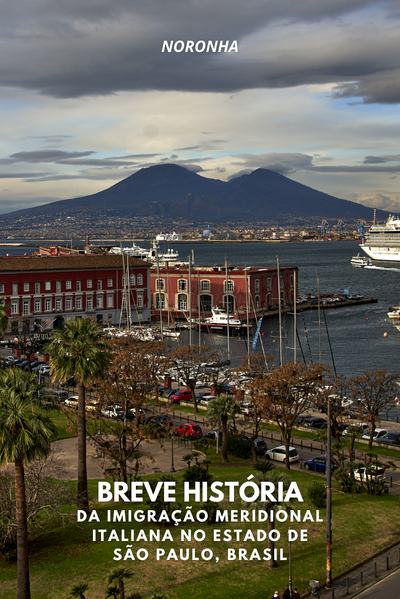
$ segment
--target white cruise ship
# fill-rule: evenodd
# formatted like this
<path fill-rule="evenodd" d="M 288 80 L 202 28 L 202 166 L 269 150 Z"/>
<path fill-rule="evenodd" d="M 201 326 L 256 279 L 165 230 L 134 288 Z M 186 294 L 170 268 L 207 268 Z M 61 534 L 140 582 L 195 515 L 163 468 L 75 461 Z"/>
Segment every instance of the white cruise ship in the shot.
<path fill-rule="evenodd" d="M 368 233 L 364 242 L 359 246 L 371 259 L 381 261 L 393 261 L 400 262 L 400 219 L 396 216 L 390 215 L 385 225 L 372 225 Z"/>

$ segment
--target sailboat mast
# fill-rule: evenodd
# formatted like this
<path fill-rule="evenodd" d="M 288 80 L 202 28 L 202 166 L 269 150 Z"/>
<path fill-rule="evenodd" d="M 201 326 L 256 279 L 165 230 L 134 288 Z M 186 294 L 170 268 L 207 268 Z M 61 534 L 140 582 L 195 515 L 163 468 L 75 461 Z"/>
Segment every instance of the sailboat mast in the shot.
<path fill-rule="evenodd" d="M 197 274 L 198 295 L 198 338 L 199 352 L 201 348 L 201 305 L 200 284 L 200 279 L 199 270 Z"/>
<path fill-rule="evenodd" d="M 277 271 L 278 293 L 278 304 L 279 326 L 279 342 L 280 362 L 280 366 L 284 365 L 283 364 L 283 357 L 282 334 L 282 312 L 281 299 L 280 276 L 280 271 L 279 256 L 277 256 Z"/>
<path fill-rule="evenodd" d="M 296 363 L 297 359 L 297 309 L 296 311 L 297 305 L 297 291 L 296 287 L 297 281 L 296 272 L 294 269 L 294 321 L 293 325 L 294 329 L 293 336 L 294 343 L 294 347 L 293 362 Z"/>
<path fill-rule="evenodd" d="M 320 284 L 319 277 L 317 274 L 317 282 L 318 302 L 318 317 L 319 337 L 319 364 L 321 364 L 322 360 L 321 338 L 321 310 L 320 289 Z"/>
<path fill-rule="evenodd" d="M 159 255 L 158 248 L 155 248 L 156 256 L 157 271 L 158 291 L 159 310 L 160 318 L 160 327 L 161 337 L 163 340 L 163 328 L 162 311 L 161 290 L 160 272 L 159 259 Z"/>
<path fill-rule="evenodd" d="M 191 286 L 192 280 L 191 268 L 192 260 L 192 256 L 193 255 L 189 254 L 189 290 L 188 288 L 189 296 L 189 345 L 191 348 L 192 344 L 192 284 Z"/>
<path fill-rule="evenodd" d="M 246 265 L 245 269 L 246 301 L 246 314 L 247 336 L 247 354 L 248 368 L 250 368 L 250 337 L 249 316 L 249 288 L 247 272 L 247 267 Z"/>
<path fill-rule="evenodd" d="M 226 300 L 227 324 L 227 344 L 228 362 L 230 359 L 230 340 L 229 319 L 229 306 L 228 285 L 228 273 L 227 260 L 225 257 L 225 273 L 226 283 L 225 281 L 226 288 L 226 292 L 225 296 Z"/>

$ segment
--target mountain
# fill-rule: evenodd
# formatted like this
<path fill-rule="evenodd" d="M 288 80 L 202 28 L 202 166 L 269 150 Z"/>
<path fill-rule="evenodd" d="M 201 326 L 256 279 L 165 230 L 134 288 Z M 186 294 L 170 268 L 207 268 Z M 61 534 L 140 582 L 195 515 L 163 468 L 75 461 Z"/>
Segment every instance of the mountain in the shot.
<path fill-rule="evenodd" d="M 173 163 L 144 168 L 109 188 L 95 194 L 83 197 L 59 201 L 37 207 L 10 213 L 1 217 L 1 222 L 8 223 L 20 218 L 62 217 L 83 215 L 92 217 L 117 216 L 123 217 L 146 216 L 157 216 L 161 218 L 192 220 L 200 222 L 276 221 L 285 221 L 295 218 L 309 218 L 313 217 L 357 220 L 361 218 L 372 220 L 372 209 L 353 202 L 339 199 L 301 184 L 270 170 L 258 169 L 247 175 L 243 175 L 228 182 L 203 177 Z M 383 212 L 379 216 L 386 216 Z"/>

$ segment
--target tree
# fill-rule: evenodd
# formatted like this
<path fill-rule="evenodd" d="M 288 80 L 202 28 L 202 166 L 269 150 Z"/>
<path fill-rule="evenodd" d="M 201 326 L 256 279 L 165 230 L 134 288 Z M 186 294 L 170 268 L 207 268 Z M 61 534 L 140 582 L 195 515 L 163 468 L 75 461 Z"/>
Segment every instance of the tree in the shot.
<path fill-rule="evenodd" d="M 86 449 L 86 423 L 85 388 L 95 379 L 103 379 L 111 360 L 108 344 L 96 322 L 91 319 L 78 318 L 66 323 L 64 330 L 58 330 L 54 332 L 54 340 L 47 345 L 46 349 L 51 357 L 50 364 L 52 378 L 63 382 L 69 377 L 73 375 L 78 386 L 78 475 L 77 508 L 89 513 L 89 506 L 87 484 Z"/>
<path fill-rule="evenodd" d="M 14 462 L 15 478 L 17 539 L 17 599 L 30 599 L 29 565 L 28 548 L 27 513 L 25 490 L 25 465 L 37 458 L 46 458 L 50 450 L 50 442 L 55 438 L 56 428 L 53 422 L 42 412 L 46 409 L 46 405 L 42 405 L 38 397 L 38 388 L 34 383 L 34 375 L 23 375 L 20 370 L 0 371 L 0 463 Z"/>
<path fill-rule="evenodd" d="M 309 366 L 299 362 L 288 362 L 281 367 L 273 370 L 269 373 L 256 377 L 251 385 L 251 393 L 256 397 L 261 407 L 264 416 L 276 422 L 281 431 L 286 450 L 285 468 L 290 469 L 289 454 L 290 441 L 293 427 L 299 416 L 308 410 L 311 402 L 317 401 L 319 396 L 326 391 L 321 387 L 323 374 L 327 367 L 317 364 L 313 364 Z"/>
<path fill-rule="evenodd" d="M 211 422 L 216 423 L 220 422 L 222 427 L 222 458 L 224 462 L 228 462 L 228 455 L 227 448 L 228 444 L 227 437 L 227 426 L 228 420 L 233 419 L 240 411 L 239 407 L 235 400 L 232 396 L 222 394 L 208 402 L 207 414 Z"/>
<path fill-rule="evenodd" d="M 87 583 L 79 583 L 74 585 L 71 589 L 70 593 L 70 597 L 73 598 L 85 599 L 85 595 L 84 594 L 87 590 L 89 586 Z"/>
<path fill-rule="evenodd" d="M 370 436 L 368 445 L 370 450 L 372 447 L 373 437 L 376 429 L 376 425 L 380 423 L 380 412 L 394 407 L 394 399 L 398 391 L 398 384 L 397 386 L 398 375 L 388 374 L 387 370 L 378 370 L 372 371 L 364 371 L 361 376 L 355 376 L 352 380 L 352 388 L 353 396 L 358 404 L 359 417 L 365 419 L 370 425 Z"/>
<path fill-rule="evenodd" d="M 108 577 L 108 583 L 109 585 L 114 582 L 118 584 L 118 588 L 121 599 L 125 599 L 125 595 L 124 582 L 125 579 L 129 579 L 133 577 L 133 572 L 127 570 L 124 566 L 120 566 L 111 571 Z"/>
<path fill-rule="evenodd" d="M 6 314 L 6 307 L 3 300 L 3 302 L 0 302 L 0 336 L 3 337 L 6 330 L 8 326 L 8 318 Z"/>
<path fill-rule="evenodd" d="M 171 353 L 169 357 L 176 370 L 178 375 L 178 379 L 183 381 L 191 392 L 194 409 L 197 414 L 198 408 L 196 398 L 196 384 L 203 372 L 204 368 L 204 362 L 209 362 L 218 356 L 207 346 L 198 347 L 193 345 L 191 346 L 182 346 Z"/>

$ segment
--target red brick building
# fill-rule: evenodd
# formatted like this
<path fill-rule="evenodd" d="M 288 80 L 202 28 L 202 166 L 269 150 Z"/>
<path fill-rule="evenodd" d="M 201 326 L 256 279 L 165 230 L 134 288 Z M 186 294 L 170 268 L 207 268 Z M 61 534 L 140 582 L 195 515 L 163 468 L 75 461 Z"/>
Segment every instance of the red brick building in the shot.
<path fill-rule="evenodd" d="M 99 321 L 118 325 L 121 321 L 121 310 L 124 294 L 126 299 L 129 290 L 131 309 L 131 318 L 133 323 L 150 322 L 150 264 L 141 260 L 133 258 L 129 258 L 129 279 L 123 279 L 124 275 L 122 256 L 115 255 L 76 254 L 63 256 L 40 256 L 0 257 L 0 297 L 6 306 L 6 310 L 11 322 L 13 318 L 29 318 L 32 326 L 36 324 L 36 330 L 49 330 L 60 327 L 65 320 L 80 317 L 94 317 Z"/>
<path fill-rule="evenodd" d="M 246 312 L 246 282 L 247 284 L 247 299 L 250 315 L 255 317 L 278 307 L 278 273 L 276 267 L 261 268 L 257 267 L 228 267 L 227 277 L 224 266 L 213 267 L 192 267 L 190 282 L 188 268 L 176 267 L 161 268 L 159 278 L 153 267 L 151 274 L 151 299 L 152 309 L 158 313 L 160 306 L 160 300 L 163 313 L 169 311 L 178 317 L 188 313 L 191 300 L 191 305 L 193 317 L 198 316 L 198 306 L 200 303 L 202 315 L 209 315 L 212 307 L 225 307 L 228 301 L 230 313 L 237 313 L 243 316 Z M 291 305 L 298 294 L 297 275 L 296 277 L 296 290 L 294 273 L 298 271 L 297 267 L 281 267 L 280 272 L 280 289 L 281 305 L 286 306 Z"/>

